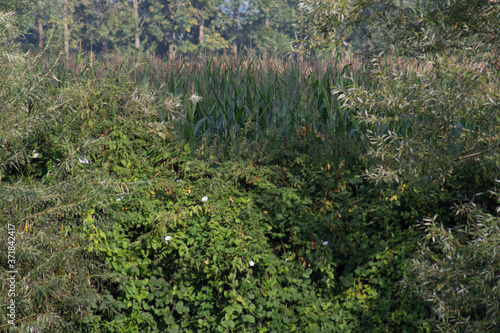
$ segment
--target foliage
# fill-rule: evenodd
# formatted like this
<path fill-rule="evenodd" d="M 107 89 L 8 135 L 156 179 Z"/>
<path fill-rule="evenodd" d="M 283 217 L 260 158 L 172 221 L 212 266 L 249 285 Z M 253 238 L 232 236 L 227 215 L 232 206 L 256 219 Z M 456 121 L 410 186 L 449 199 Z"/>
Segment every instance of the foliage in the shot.
<path fill-rule="evenodd" d="M 61 175 L 67 172 L 69 168 L 75 169 L 74 159 L 68 150 L 74 147 L 68 141 L 66 146 L 59 144 L 56 136 L 50 137 L 50 142 L 43 142 L 61 122 L 69 119 L 68 113 L 61 109 L 61 100 L 42 111 L 32 109 L 38 101 L 41 107 L 47 101 L 39 89 L 50 73 L 36 71 L 36 58 L 22 57 L 18 52 L 18 57 L 8 57 L 0 59 L 0 67 L 3 75 L 0 93 L 1 116 L 0 185 L 0 217 L 3 242 L 1 248 L 2 280 L 7 276 L 7 254 L 8 223 L 14 225 L 16 230 L 14 245 L 17 271 L 16 282 L 16 321 L 22 326 L 36 321 L 35 327 L 42 330 L 49 327 L 65 330 L 71 327 L 68 317 L 76 321 L 87 314 L 90 307 L 98 297 L 95 291 L 88 287 L 89 277 L 95 274 L 100 265 L 90 260 L 84 249 L 84 240 L 70 229 L 75 217 L 89 199 L 97 195 L 86 183 L 87 179 L 77 171 L 75 177 L 69 177 L 60 182 L 55 183 L 45 176 L 49 167 L 54 173 L 52 179 L 62 180 Z M 1 328 L 6 330 L 6 307 L 2 307 Z M 63 162 L 53 167 L 57 157 L 61 157 Z M 8 301 L 6 292 L 2 294 L 2 304 Z M 14 50 L 1 44 L 2 50 Z M 38 149 L 44 155 L 36 154 L 32 149 Z"/>
<path fill-rule="evenodd" d="M 0 11 L 0 45 L 2 45 L 2 48 L 0 56 L 3 63 L 7 62 L 20 61 L 22 58 L 14 45 L 13 40 L 19 34 L 19 30 L 16 24 L 16 19 L 14 11 Z"/>
<path fill-rule="evenodd" d="M 321 48 L 338 52 L 348 41 L 369 52 L 370 57 L 382 52 L 415 57 L 424 54 L 445 52 L 450 55 L 457 51 L 465 54 L 472 59 L 490 63 L 494 66 L 499 66 L 495 59 L 500 40 L 498 36 L 500 9 L 496 0 L 485 0 L 481 1 L 469 0 L 438 1 L 430 0 L 419 1 L 415 0 L 385 0 L 381 1 L 347 0 L 326 1 L 322 0 L 308 0 L 298 3 L 304 14 L 301 21 L 311 21 L 311 27 L 308 31 L 309 38 L 304 41 L 310 45 L 302 45 L 308 49 Z"/>
<path fill-rule="evenodd" d="M 380 28 L 384 35 L 371 40 L 374 50 L 392 54 L 392 58 L 383 58 L 379 55 L 371 60 L 371 85 L 354 84 L 348 89 L 334 89 L 333 93 L 338 96 L 346 110 L 356 110 L 363 134 L 370 143 L 368 154 L 379 161 L 366 170 L 365 177 L 377 183 L 400 184 L 410 177 L 414 186 L 441 187 L 442 197 L 455 202 L 459 218 L 451 217 L 449 211 L 436 211 L 433 219 L 425 218 L 426 231 L 435 244 L 422 248 L 411 269 L 413 275 L 406 280 L 408 289 L 433 304 L 432 310 L 437 316 L 436 327 L 445 331 L 487 331 L 498 327 L 497 303 L 499 299 L 496 290 L 498 282 L 495 276 L 499 263 L 494 259 L 498 233 L 495 216 L 498 212 L 490 199 L 483 199 L 483 208 L 475 210 L 473 201 L 466 200 L 480 193 L 497 193 L 493 188 L 498 173 L 499 111 L 499 74 L 497 61 L 493 58 L 498 46 L 498 6 L 496 1 L 398 2 L 388 1 L 377 9 L 363 1 L 337 1 L 330 5 L 336 9 L 329 11 L 314 1 L 302 5 L 317 16 L 316 32 L 332 29 L 340 34 L 326 36 L 327 42 L 334 49 L 345 25 L 353 31 L 362 24 L 361 16 L 366 16 L 375 22 L 373 30 Z M 403 70 L 406 64 L 416 64 L 416 71 Z M 411 61 L 401 56 L 419 56 Z M 465 223 L 459 212 L 466 214 Z"/>
<path fill-rule="evenodd" d="M 353 331 L 360 327 L 373 328 L 393 325 L 415 329 L 424 327 L 425 306 L 414 298 L 408 300 L 418 311 L 406 306 L 404 300 L 387 301 L 400 293 L 395 282 L 400 278 L 413 247 L 398 245 L 402 239 L 415 237 L 413 231 L 401 223 L 401 212 L 386 216 L 389 208 L 399 206 L 387 195 L 400 196 L 396 201 L 412 202 L 400 190 L 382 189 L 379 193 L 357 187 L 363 182 L 351 171 L 343 170 L 347 164 L 354 168 L 356 160 L 339 149 L 331 149 L 325 156 L 326 148 L 313 132 L 304 132 L 300 140 L 293 140 L 285 147 L 250 145 L 241 141 L 224 148 L 187 145 L 165 135 L 160 146 L 154 143 L 154 132 L 140 134 L 135 126 L 130 138 L 116 138 L 123 143 L 110 143 L 110 149 L 120 146 L 133 155 L 124 161 L 106 162 L 112 155 L 105 153 L 102 163 L 115 173 L 137 180 L 154 172 L 155 176 L 151 184 L 138 192 L 126 194 L 114 205 L 97 207 L 88 213 L 83 232 L 95 243 L 91 248 L 114 272 L 108 298 L 121 311 L 115 314 L 101 313 L 102 322 L 93 330 L 112 331 L 214 330 L 223 331 L 244 329 L 251 331 L 330 330 L 340 326 L 343 331 Z M 103 220 L 117 221 L 111 225 L 102 225 Z M 400 237 L 388 237 L 388 233 L 398 233 Z"/>
<path fill-rule="evenodd" d="M 6 306 L 0 309 L 0 329 L 13 331 L 130 332 L 256 331 L 427 332 L 437 329 L 452 331 L 492 330 L 498 323 L 498 192 L 495 187 L 498 174 L 498 73 L 473 63 L 451 64 L 444 52 L 429 66 L 407 62 L 384 63 L 392 58 L 375 59 L 367 71 L 337 67 L 321 62 L 214 58 L 161 60 L 137 55 L 102 57 L 81 53 L 64 61 L 43 55 L 23 57 L 23 63 L 1 58 L 0 67 L 8 81 L 0 86 L 0 213 L 2 237 L 8 236 L 7 223 L 16 225 L 17 307 L 16 328 L 5 323 Z M 7 276 L 7 242 L 2 242 L 0 258 L 2 279 Z M 0 298 L 3 305 L 9 300 L 5 292 Z"/>
<path fill-rule="evenodd" d="M 219 54 L 229 49 L 232 43 L 239 50 L 282 56 L 291 51 L 290 42 L 301 34 L 297 27 L 292 27 L 297 21 L 293 0 L 268 1 L 260 0 L 245 1 L 237 0 L 177 0 L 173 1 L 159 0 L 114 0 L 68 0 L 56 2 L 48 0 L 33 1 L 34 7 L 27 17 L 31 20 L 24 25 L 25 38 L 19 39 L 24 45 L 25 49 L 41 50 L 47 47 L 54 53 L 62 51 L 74 53 L 81 51 L 89 51 L 105 54 L 113 52 L 124 52 L 134 54 L 146 53 L 155 54 L 164 58 L 180 55 L 200 55 L 206 52 Z M 273 33 L 269 36 L 262 36 L 269 29 Z"/>
<path fill-rule="evenodd" d="M 117 79 L 101 80 L 95 77 L 92 61 L 84 64 L 80 62 L 75 70 L 65 72 L 65 82 L 61 81 L 63 74 L 54 70 L 54 63 L 42 63 L 41 54 L 36 57 L 2 58 L 0 64 L 3 84 L 0 89 L 0 203 L 2 239 L 7 237 L 8 224 L 16 226 L 15 258 L 18 275 L 16 275 L 16 322 L 20 330 L 69 331 L 78 331 L 82 322 L 95 321 L 92 308 L 98 305 L 106 309 L 106 303 L 99 294 L 100 283 L 106 279 L 104 265 L 87 252 L 88 241 L 77 231 L 89 206 L 96 203 L 110 201 L 109 195 L 119 189 L 119 181 L 103 189 L 99 183 L 106 180 L 106 175 L 100 172 L 91 173 L 92 154 L 98 154 L 100 145 L 106 138 L 120 114 L 114 113 L 119 105 L 121 99 L 133 93 L 132 86 L 126 84 L 116 87 Z M 1 247 L 2 279 L 7 278 L 7 241 L 3 241 Z M 11 326 L 6 323 L 6 307 L 2 307 L 0 327 L 2 331 Z M 2 293 L 2 305 L 9 301 L 6 293 Z M 15 47 L 6 48 L 2 46 L 2 50 L 16 51 Z M 135 92 L 137 99 L 144 99 L 140 93 Z"/>
<path fill-rule="evenodd" d="M 112 57 L 104 58 L 97 57 L 96 64 L 100 58 L 113 62 L 112 66 L 96 66 L 93 72 L 99 78 L 105 79 L 110 71 L 115 74 L 123 70 L 122 77 L 118 79 L 118 83 L 127 83 L 127 91 L 132 91 L 134 96 L 141 93 L 141 101 L 134 97 L 128 103 L 127 110 L 137 107 L 151 115 L 159 115 L 159 121 L 176 121 L 180 126 L 185 139 L 206 137 L 211 140 L 235 140 L 243 134 L 248 140 L 266 140 L 266 133 L 272 133 L 281 137 L 291 136 L 307 124 L 327 140 L 331 140 L 333 135 L 346 136 L 353 141 L 357 140 L 358 121 L 353 118 L 350 111 L 341 112 L 339 102 L 330 93 L 334 87 L 348 87 L 353 82 L 342 77 L 344 73 L 352 72 L 351 78 L 357 82 L 364 81 L 362 73 L 346 68 L 341 70 L 326 62 L 302 62 L 291 59 L 284 61 L 278 59 L 253 57 L 235 59 L 228 57 L 205 57 L 174 60 L 162 60 L 156 57 L 144 56 L 125 57 L 119 53 Z M 65 81 L 73 76 L 73 67 L 79 66 L 79 76 L 84 74 L 86 59 L 96 59 L 92 54 L 79 56 L 59 67 L 57 76 L 59 80 Z M 117 102 L 121 99 L 114 97 L 110 101 Z M 130 74 L 128 78 L 123 77 L 125 72 Z M 111 91 L 122 88 L 110 87 Z M 318 110 L 310 113 L 311 108 Z"/>
<path fill-rule="evenodd" d="M 389 178 L 395 179 L 397 173 L 404 171 L 419 177 L 425 174 L 433 177 L 437 181 L 444 181 L 464 160 L 481 155 L 487 160 L 494 159 L 499 138 L 496 134 L 500 125 L 497 115 L 499 96 L 494 87 L 499 87 L 498 75 L 481 73 L 476 69 L 454 65 L 446 62 L 436 63 L 433 69 L 416 73 L 401 72 L 379 60 L 374 60 L 372 74 L 377 83 L 375 89 L 355 84 L 348 90 L 337 89 L 333 91 L 343 103 L 344 107 L 350 111 L 357 110 L 357 118 L 371 145 L 369 154 L 383 161 L 384 166 L 379 170 L 381 175 L 386 171 L 393 175 Z"/>
<path fill-rule="evenodd" d="M 500 245 L 498 217 L 485 212 L 474 203 L 470 202 L 457 207 L 457 214 L 465 214 L 468 222 L 467 227 L 457 228 L 452 231 L 436 224 L 436 217 L 429 219 L 425 219 L 422 225 L 426 230 L 429 244 L 423 246 L 420 257 L 416 259 L 412 268 L 412 273 L 406 281 L 409 287 L 416 291 L 421 297 L 434 302 L 436 311 L 439 317 L 438 327 L 441 331 L 452 332 L 476 332 L 495 331 L 499 324 L 500 310 L 498 303 L 500 296 L 498 287 L 500 282 L 498 272 L 500 265 L 497 254 L 497 250 Z M 497 198 L 499 193 L 493 193 Z"/>
<path fill-rule="evenodd" d="M 340 326 L 345 331 L 389 327 L 426 328 L 425 304 L 414 298 L 402 299 L 396 281 L 400 280 L 414 246 L 398 246 L 400 240 L 415 237 L 413 229 L 401 222 L 401 213 L 387 214 L 400 201 L 388 199 L 402 196 L 399 189 L 370 189 L 358 175 L 364 168 L 355 151 L 349 152 L 341 136 L 335 141 L 327 141 L 311 126 L 305 125 L 290 136 L 270 136 L 263 142 L 249 143 L 244 136 L 220 145 L 180 141 L 174 126 L 159 122 L 162 117 L 182 111 L 159 112 L 166 105 L 145 82 L 137 88 L 119 66 L 115 71 L 91 57 L 77 59 L 72 68 L 66 61 L 48 71 L 44 64 L 36 64 L 46 76 L 36 76 L 36 65 L 32 70 L 36 85 L 25 84 L 36 98 L 30 112 L 19 113 L 17 122 L 23 126 L 17 138 L 5 129 L 3 168 L 4 220 L 16 221 L 17 234 L 24 234 L 18 245 L 19 274 L 23 278 L 19 298 L 26 300 L 17 322 L 21 330 L 123 331 L 204 330 L 330 330 Z M 187 109 L 192 101 L 183 98 L 168 105 L 184 104 Z M 31 200 L 25 200 L 27 191 L 34 192 Z M 164 238 L 167 234 L 172 236 L 167 245 Z M 10 113 L 1 113 L 6 121 Z"/>

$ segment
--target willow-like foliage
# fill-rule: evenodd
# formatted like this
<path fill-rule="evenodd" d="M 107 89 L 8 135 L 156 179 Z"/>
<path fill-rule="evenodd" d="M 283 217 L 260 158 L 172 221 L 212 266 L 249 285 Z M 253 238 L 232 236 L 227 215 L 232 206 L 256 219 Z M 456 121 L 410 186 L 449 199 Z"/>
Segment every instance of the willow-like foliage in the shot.
<path fill-rule="evenodd" d="M 15 12 L 0 12 L 0 239 L 0 275 L 3 282 L 15 269 L 15 297 L 9 297 L 7 292 L 1 292 L 0 304 L 8 304 L 13 298 L 16 302 L 15 328 L 7 322 L 7 308 L 3 305 L 0 311 L 0 331 L 12 330 L 22 332 L 42 331 L 47 332 L 75 332 L 91 325 L 95 308 L 106 308 L 105 302 L 98 292 L 106 274 L 96 257 L 87 251 L 88 241 L 77 232 L 90 207 L 98 201 L 107 202 L 99 179 L 89 173 L 81 159 L 99 140 L 90 138 L 82 140 L 81 136 L 73 140 L 59 141 L 61 130 L 67 129 L 68 119 L 81 117 L 81 113 L 66 107 L 69 99 L 60 96 L 44 93 L 39 89 L 53 74 L 51 66 L 41 72 L 39 58 L 22 54 L 12 41 L 17 32 Z M 12 225 L 15 230 L 15 243 L 7 242 Z M 15 256 L 15 267 L 8 266 L 12 259 L 8 254 Z"/>
<path fill-rule="evenodd" d="M 500 8 L 498 0 L 402 1 L 387 0 L 377 1 L 352 0 L 324 1 L 303 1 L 301 5 L 315 21 L 317 34 L 323 33 L 323 42 L 334 48 L 352 33 L 362 31 L 366 39 L 371 73 L 370 86 L 353 82 L 348 88 L 337 88 L 332 91 L 347 111 L 356 112 L 361 131 L 371 146 L 366 157 L 371 163 L 364 176 L 375 183 L 384 182 L 392 186 L 409 182 L 415 187 L 427 189 L 438 186 L 443 193 L 447 187 L 461 187 L 456 198 L 456 216 L 466 215 L 463 222 L 456 220 L 453 225 L 439 214 L 421 223 L 427 234 L 403 284 L 410 291 L 432 304 L 432 309 L 436 317 L 435 328 L 447 332 L 489 332 L 499 328 L 499 265 L 497 252 L 499 244 L 498 209 L 491 201 L 491 197 L 498 197 L 498 190 L 495 184 L 499 175 L 500 147 L 500 93 L 500 67 L 497 59 L 500 42 Z M 475 204 L 474 199 L 481 200 L 482 206 Z"/>

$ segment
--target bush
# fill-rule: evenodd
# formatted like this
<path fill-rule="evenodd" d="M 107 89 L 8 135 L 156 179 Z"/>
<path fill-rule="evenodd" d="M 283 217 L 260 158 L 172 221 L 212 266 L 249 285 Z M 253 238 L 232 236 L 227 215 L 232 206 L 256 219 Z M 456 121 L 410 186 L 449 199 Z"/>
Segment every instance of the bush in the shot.
<path fill-rule="evenodd" d="M 430 219 L 426 219 L 422 225 L 427 233 L 427 243 L 423 244 L 418 258 L 415 259 L 411 270 L 412 274 L 405 280 L 405 284 L 414 291 L 422 298 L 434 302 L 433 307 L 438 316 L 437 329 L 448 332 L 493 332 L 498 328 L 500 312 L 499 302 L 500 296 L 500 280 L 499 276 L 500 262 L 497 253 L 500 243 L 500 235 L 499 218 L 486 212 L 477 206 L 474 202 L 464 203 L 457 207 L 456 213 L 460 215 L 466 215 L 467 223 L 466 227 L 447 229 L 436 223 L 437 215 Z M 498 198 L 498 192 L 491 192 Z M 500 211 L 497 207 L 496 214 Z"/>

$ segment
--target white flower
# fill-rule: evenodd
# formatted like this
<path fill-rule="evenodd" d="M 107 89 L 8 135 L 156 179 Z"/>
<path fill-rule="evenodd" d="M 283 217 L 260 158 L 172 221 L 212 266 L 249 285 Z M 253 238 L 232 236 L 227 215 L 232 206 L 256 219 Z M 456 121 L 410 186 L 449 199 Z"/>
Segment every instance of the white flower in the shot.
<path fill-rule="evenodd" d="M 80 163 L 85 164 L 89 164 L 89 161 L 85 158 L 80 157 L 79 160 Z"/>
<path fill-rule="evenodd" d="M 328 245 L 328 241 L 325 241 L 321 244 L 324 246 Z"/>
<path fill-rule="evenodd" d="M 208 197 L 206 196 L 205 195 L 202 199 L 203 204 L 204 203 L 208 201 Z"/>
<path fill-rule="evenodd" d="M 104 186 L 106 183 L 106 181 L 101 181 L 100 184 Z"/>
<path fill-rule="evenodd" d="M 39 157 L 41 155 L 38 153 L 34 150 L 33 149 L 33 154 L 32 158 L 35 159 Z"/>
<path fill-rule="evenodd" d="M 192 102 L 196 103 L 202 100 L 202 97 L 199 96 L 195 94 L 194 94 L 188 99 Z"/>
<path fill-rule="evenodd" d="M 171 240 L 172 236 L 168 235 L 166 237 L 165 235 L 165 239 L 164 237 L 166 243 L 169 244 L 167 243 Z"/>
<path fill-rule="evenodd" d="M 118 202 L 120 202 L 122 199 L 122 197 L 120 197 L 115 200 Z"/>
<path fill-rule="evenodd" d="M 252 259 L 249 263 L 249 264 L 252 268 L 255 264 L 255 263 Z"/>

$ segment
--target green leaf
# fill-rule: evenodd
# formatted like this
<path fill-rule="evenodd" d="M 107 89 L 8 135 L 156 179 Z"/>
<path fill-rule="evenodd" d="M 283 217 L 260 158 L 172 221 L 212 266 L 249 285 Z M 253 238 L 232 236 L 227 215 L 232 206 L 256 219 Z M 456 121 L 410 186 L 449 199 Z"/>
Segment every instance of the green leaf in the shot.
<path fill-rule="evenodd" d="M 254 324 L 255 322 L 255 317 L 251 315 L 243 315 L 243 321 L 246 322 Z"/>

